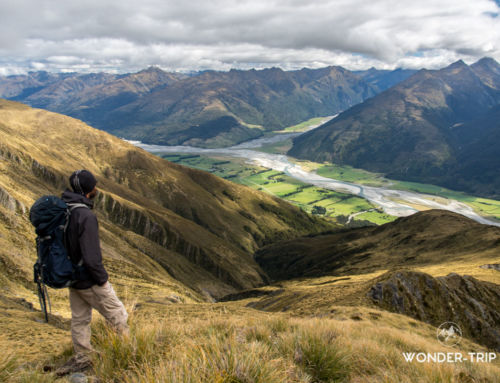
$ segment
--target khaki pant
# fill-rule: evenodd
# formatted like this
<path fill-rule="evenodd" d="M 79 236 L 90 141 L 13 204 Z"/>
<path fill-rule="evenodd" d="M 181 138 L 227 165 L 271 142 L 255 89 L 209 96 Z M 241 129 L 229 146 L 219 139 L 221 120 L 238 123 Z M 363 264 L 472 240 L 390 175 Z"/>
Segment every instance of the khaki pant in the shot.
<path fill-rule="evenodd" d="M 90 343 L 91 335 L 91 330 L 90 326 L 92 314 L 92 308 L 96 309 L 118 332 L 128 334 L 129 331 L 127 321 L 128 315 L 123 304 L 118 298 L 113 288 L 108 281 L 102 286 L 95 285 L 88 289 L 81 290 L 70 288 L 69 298 L 72 315 L 71 326 L 72 339 L 75 353 L 88 353 L 93 350 Z"/>

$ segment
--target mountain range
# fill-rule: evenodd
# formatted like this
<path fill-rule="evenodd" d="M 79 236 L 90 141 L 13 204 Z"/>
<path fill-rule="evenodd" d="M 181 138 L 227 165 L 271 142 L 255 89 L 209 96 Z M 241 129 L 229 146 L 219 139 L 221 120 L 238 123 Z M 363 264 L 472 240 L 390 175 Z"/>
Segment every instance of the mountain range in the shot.
<path fill-rule="evenodd" d="M 286 71 L 276 68 L 260 70 L 232 70 L 228 72 L 204 71 L 190 76 L 177 73 L 167 73 L 156 67 L 151 67 L 138 73 L 119 75 L 102 73 L 94 74 L 55 74 L 44 72 L 35 72 L 24 75 L 0 77 L 0 96 L 77 118 L 95 127 L 125 138 L 157 144 L 215 147 L 228 146 L 260 136 L 267 131 L 281 129 L 315 117 L 333 115 L 367 99 L 383 89 L 409 76 L 412 71 L 378 71 L 374 69 L 358 74 L 339 67 Z"/>
<path fill-rule="evenodd" d="M 500 144 L 500 123 L 498 118 L 500 103 L 500 65 L 492 58 L 485 58 L 469 66 L 460 61 L 440 70 L 421 70 L 398 84 L 340 114 L 337 118 L 314 130 L 296 138 L 289 154 L 296 157 L 320 162 L 325 161 L 352 166 L 386 174 L 390 178 L 435 184 L 480 195 L 496 198 L 500 197 L 500 159 L 498 148 Z"/>

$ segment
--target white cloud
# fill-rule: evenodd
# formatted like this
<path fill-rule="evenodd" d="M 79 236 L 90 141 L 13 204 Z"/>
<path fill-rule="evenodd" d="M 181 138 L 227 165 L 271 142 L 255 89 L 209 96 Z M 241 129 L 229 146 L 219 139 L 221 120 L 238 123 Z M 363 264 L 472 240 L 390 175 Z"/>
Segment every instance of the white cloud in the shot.
<path fill-rule="evenodd" d="M 351 69 L 360 69 L 372 66 L 391 68 L 398 66 L 436 68 L 461 58 L 467 61 L 474 61 L 486 55 L 500 60 L 500 21 L 498 4 L 491 0 L 399 0 L 316 0 L 312 2 L 293 0 L 193 0 L 187 3 L 171 0 L 143 0 L 139 2 L 128 0 L 93 0 L 64 2 L 53 0 L 17 0 L 15 5 L 0 3 L 0 73 L 11 73 L 41 68 L 66 71 L 76 68 L 92 71 L 101 70 L 126 72 L 143 68 L 149 65 L 157 65 L 170 70 L 220 69 L 279 66 L 287 69 L 333 65 L 341 65 Z"/>

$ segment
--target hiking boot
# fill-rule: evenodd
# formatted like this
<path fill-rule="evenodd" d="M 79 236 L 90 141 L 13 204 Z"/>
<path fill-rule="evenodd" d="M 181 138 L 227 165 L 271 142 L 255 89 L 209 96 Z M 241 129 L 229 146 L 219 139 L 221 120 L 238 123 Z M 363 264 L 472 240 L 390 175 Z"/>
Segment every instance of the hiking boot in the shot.
<path fill-rule="evenodd" d="M 84 371 L 88 369 L 92 366 L 92 362 L 89 356 L 85 354 L 76 354 L 67 361 L 66 363 L 56 370 L 55 374 L 60 377 L 72 373 L 80 372 Z"/>

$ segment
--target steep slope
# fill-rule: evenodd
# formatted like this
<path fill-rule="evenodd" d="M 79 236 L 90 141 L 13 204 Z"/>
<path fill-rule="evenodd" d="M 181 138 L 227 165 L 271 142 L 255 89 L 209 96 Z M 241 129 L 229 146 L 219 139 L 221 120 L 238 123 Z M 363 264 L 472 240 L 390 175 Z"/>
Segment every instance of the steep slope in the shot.
<path fill-rule="evenodd" d="M 493 257 L 500 251 L 500 228 L 492 226 L 483 225 L 455 213 L 439 210 L 430 210 L 412 215 L 381 226 L 347 230 L 325 235 L 301 238 L 274 244 L 259 250 L 254 257 L 271 278 L 278 280 L 289 279 L 295 277 L 316 277 L 324 275 L 339 275 L 366 273 L 393 268 L 399 266 L 419 266 L 441 264 L 452 261 L 465 260 Z"/>
<path fill-rule="evenodd" d="M 11 97 L 11 99 L 28 103 L 36 104 L 40 108 L 50 108 L 55 110 L 64 108 L 66 104 L 71 102 L 77 94 L 88 92 L 89 90 L 109 84 L 117 78 L 116 75 L 104 73 L 95 73 L 90 74 L 75 74 L 62 76 L 56 81 L 51 82 L 35 92 L 30 92 L 31 94 L 24 98 L 22 94 L 15 97 Z"/>
<path fill-rule="evenodd" d="M 454 128 L 455 133 L 454 135 L 457 149 L 455 151 L 456 164 L 449 169 L 442 182 L 460 189 L 471 191 L 475 193 L 498 198 L 500 195 L 500 178 L 498 175 L 498 170 L 500 166 L 499 146 L 500 142 L 500 105 L 497 105 L 477 119 L 460 125 Z"/>
<path fill-rule="evenodd" d="M 259 246 L 277 240 L 328 228 L 329 224 L 312 217 L 277 199 L 226 181 L 206 173 L 167 162 L 103 132 L 95 130 L 74 119 L 8 101 L 0 101 L 0 156 L 0 211 L 2 215 L 0 226 L 0 260 L 4 266 L 0 275 L 5 291 L 13 292 L 18 284 L 31 288 L 31 266 L 35 256 L 33 243 L 34 234 L 28 220 L 28 209 L 37 197 L 46 194 L 58 194 L 67 186 L 67 177 L 74 169 L 87 168 L 98 177 L 100 191 L 97 201 L 97 211 L 101 224 L 104 254 L 112 274 L 118 278 L 136 280 L 139 291 L 147 280 L 153 290 L 155 285 L 171 285 L 195 299 L 200 299 L 198 294 L 217 296 L 240 289 L 264 284 L 266 277 L 251 255 Z"/>
<path fill-rule="evenodd" d="M 469 182 L 467 172 L 461 168 L 468 168 L 474 163 L 477 175 L 488 169 L 496 157 L 488 150 L 489 155 L 478 162 L 474 152 L 482 153 L 487 147 L 500 144 L 494 134 L 477 137 L 474 132 L 481 129 L 481 119 L 500 103 L 500 65 L 491 59 L 484 59 L 469 67 L 460 61 L 438 71 L 423 70 L 392 88 L 343 113 L 337 118 L 317 129 L 295 139 L 293 148 L 289 152 L 292 156 L 318 161 L 327 161 L 344 164 L 384 173 L 393 178 L 432 183 L 494 197 L 498 197 L 498 190 L 493 190 L 499 181 L 500 175 L 496 174 Z M 463 138 L 471 134 L 475 139 L 469 142 Z M 467 124 L 468 130 L 456 128 L 463 124 Z"/>
<path fill-rule="evenodd" d="M 76 117 L 98 128 L 120 136 L 152 143 L 197 145 L 213 147 L 227 146 L 262 135 L 263 131 L 279 129 L 304 121 L 312 117 L 333 115 L 374 95 L 376 91 L 360 77 L 340 67 L 329 67 L 315 70 L 306 69 L 287 72 L 277 68 L 261 70 L 219 72 L 209 71 L 190 77 L 183 75 L 166 73 L 157 68 L 123 76 L 111 75 L 80 75 L 69 76 L 57 81 L 50 81 L 45 87 L 40 83 L 38 89 L 33 85 L 25 92 L 21 92 L 22 78 L 0 78 L 0 91 L 3 83 L 11 84 L 5 95 L 32 105 Z M 90 81 L 89 76 L 95 76 L 103 81 Z M 14 82 L 20 92 L 12 93 Z"/>

